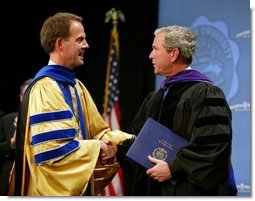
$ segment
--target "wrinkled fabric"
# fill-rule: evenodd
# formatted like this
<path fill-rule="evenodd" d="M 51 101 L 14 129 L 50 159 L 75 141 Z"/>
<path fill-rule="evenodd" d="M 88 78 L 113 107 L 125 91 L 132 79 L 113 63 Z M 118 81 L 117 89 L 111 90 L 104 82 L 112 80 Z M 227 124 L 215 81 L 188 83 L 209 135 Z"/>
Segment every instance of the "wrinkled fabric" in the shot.
<path fill-rule="evenodd" d="M 207 82 L 189 81 L 169 84 L 167 89 L 168 91 L 165 97 L 163 89 L 150 93 L 145 99 L 133 121 L 132 126 L 132 130 L 137 135 L 149 116 L 154 119 L 189 141 L 190 145 L 180 150 L 177 154 L 176 160 L 172 161 L 169 165 L 173 178 L 171 178 L 177 182 L 174 184 L 169 181 L 160 183 L 152 180 L 146 174 L 146 170 L 127 159 L 120 161 L 123 167 L 130 176 L 134 173 L 133 182 L 134 187 L 130 195 L 160 195 L 169 196 L 173 195 L 190 196 L 228 195 L 228 181 L 231 162 L 231 153 L 232 131 L 231 121 L 232 119 L 231 112 L 221 89 Z"/>
<path fill-rule="evenodd" d="M 25 188 L 25 184 L 28 183 L 27 191 L 25 190 L 22 195 L 41 196 L 75 196 L 84 194 L 90 181 L 92 188 L 92 195 L 94 191 L 94 179 L 93 174 L 95 169 L 97 169 L 97 164 L 100 148 L 99 139 L 108 139 L 118 144 L 131 137 L 131 135 L 118 131 L 111 131 L 107 123 L 103 120 L 96 107 L 89 93 L 83 84 L 77 80 L 75 86 L 69 85 L 74 108 L 74 112 L 66 102 L 65 98 L 56 81 L 49 77 L 45 77 L 36 82 L 30 92 L 24 147 L 25 153 L 25 159 L 29 168 L 27 176 L 23 176 L 24 180 L 22 188 Z M 80 128 L 77 106 L 77 102 L 75 94 L 75 88 L 77 89 L 83 111 L 88 139 L 83 139 Z M 117 171 L 118 164 L 113 164 L 110 166 L 105 166 L 105 171 L 109 169 L 108 174 L 101 178 L 102 183 L 106 179 L 113 177 Z M 53 132 L 61 137 L 58 139 L 50 139 L 49 132 Z M 68 133 L 70 130 L 69 136 L 65 138 L 63 133 Z M 32 119 L 35 123 L 31 124 Z"/>

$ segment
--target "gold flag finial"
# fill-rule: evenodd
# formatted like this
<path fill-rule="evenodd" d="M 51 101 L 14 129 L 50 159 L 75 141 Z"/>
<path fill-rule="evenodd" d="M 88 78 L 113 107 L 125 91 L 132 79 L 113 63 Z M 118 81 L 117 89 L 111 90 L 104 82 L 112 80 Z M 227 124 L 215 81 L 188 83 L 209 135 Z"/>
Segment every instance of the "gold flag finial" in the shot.
<path fill-rule="evenodd" d="M 117 10 L 114 8 L 110 9 L 107 13 L 106 12 L 105 23 L 107 23 L 112 20 L 113 26 L 113 28 L 117 29 L 115 28 L 117 28 L 118 20 L 121 20 L 123 22 L 125 21 L 125 17 L 122 11 L 121 10 Z"/>

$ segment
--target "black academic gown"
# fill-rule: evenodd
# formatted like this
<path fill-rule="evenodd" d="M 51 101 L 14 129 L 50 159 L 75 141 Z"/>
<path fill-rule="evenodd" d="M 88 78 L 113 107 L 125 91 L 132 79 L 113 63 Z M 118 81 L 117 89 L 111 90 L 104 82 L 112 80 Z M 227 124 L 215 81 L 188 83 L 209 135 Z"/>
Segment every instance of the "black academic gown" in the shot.
<path fill-rule="evenodd" d="M 0 195 L 7 195 L 8 187 L 9 175 L 14 161 L 14 157 L 15 151 L 11 149 L 10 144 L 10 140 L 12 137 L 14 133 L 16 128 L 14 125 L 14 120 L 17 116 L 18 114 L 16 111 L 15 113 L 11 113 L 6 115 L 1 118 L 0 123 L 0 173 Z"/>
<path fill-rule="evenodd" d="M 176 83 L 169 85 L 167 93 L 163 99 L 163 95 L 164 91 L 162 89 L 149 94 L 144 101 L 133 121 L 132 126 L 132 130 L 137 135 L 148 117 L 151 117 L 186 139 L 190 141 L 190 145 L 182 149 L 178 152 L 176 160 L 169 164 L 173 178 L 172 180 L 161 183 L 155 181 L 147 177 L 145 169 L 124 157 L 125 154 L 132 142 L 130 141 L 125 142 L 122 147 L 118 146 L 119 150 L 118 157 L 125 172 L 131 179 L 129 179 L 133 186 L 128 195 L 156 195 L 169 196 L 173 195 L 186 196 L 191 196 L 228 195 L 228 178 L 230 166 L 232 133 L 231 122 L 231 112 L 224 95 L 221 89 L 209 83 L 205 82 L 189 81 L 190 82 Z"/>

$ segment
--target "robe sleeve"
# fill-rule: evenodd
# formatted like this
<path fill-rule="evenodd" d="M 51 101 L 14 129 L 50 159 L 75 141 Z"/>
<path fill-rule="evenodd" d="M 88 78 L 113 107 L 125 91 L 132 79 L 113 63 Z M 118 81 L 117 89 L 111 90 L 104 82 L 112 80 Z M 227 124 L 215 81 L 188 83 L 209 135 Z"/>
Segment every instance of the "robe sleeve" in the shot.
<path fill-rule="evenodd" d="M 177 133 L 182 133 L 183 137 L 190 140 L 191 144 L 187 147 L 181 149 L 177 155 L 177 159 L 170 165 L 172 171 L 175 178 L 180 178 L 185 174 L 190 182 L 205 189 L 213 188 L 228 177 L 228 167 L 230 160 L 231 152 L 232 129 L 231 124 L 232 116 L 227 101 L 221 89 L 215 86 L 206 84 L 202 84 L 185 97 L 183 97 L 178 105 L 175 113 L 174 128 Z"/>
<path fill-rule="evenodd" d="M 82 102 L 83 108 L 85 115 L 86 126 L 91 139 L 92 138 L 97 139 L 109 140 L 117 144 L 121 144 L 127 139 L 129 139 L 133 137 L 133 136 L 134 135 L 123 132 L 120 130 L 111 130 L 108 123 L 104 120 L 101 114 L 99 113 L 97 108 L 90 94 L 83 84 L 79 82 L 78 82 L 77 86 L 83 94 L 81 96 L 83 101 Z"/>
<path fill-rule="evenodd" d="M 83 107 L 84 115 L 87 131 L 91 139 L 95 139 L 108 140 L 116 144 L 122 144 L 125 140 L 130 139 L 134 136 L 133 135 L 117 130 L 112 131 L 109 126 L 98 111 L 96 106 L 90 94 L 84 85 L 77 79 L 77 86 L 78 90 L 83 94 L 80 94 L 82 106 Z M 111 181 L 116 174 L 118 170 L 119 166 L 119 162 L 114 162 L 113 164 L 109 164 L 102 166 L 98 161 L 94 170 L 94 191 L 95 195 L 101 192 Z"/>
<path fill-rule="evenodd" d="M 64 100 L 63 96 L 56 83 L 49 78 L 44 78 L 37 83 L 33 88 L 30 95 L 28 116 L 30 129 L 28 130 L 29 139 L 26 144 L 26 151 L 28 163 L 31 172 L 28 194 L 46 196 L 59 195 L 63 196 L 78 195 L 82 195 L 86 189 L 90 178 L 93 172 L 97 162 L 100 149 L 100 145 L 98 140 L 81 140 L 76 118 Z"/>

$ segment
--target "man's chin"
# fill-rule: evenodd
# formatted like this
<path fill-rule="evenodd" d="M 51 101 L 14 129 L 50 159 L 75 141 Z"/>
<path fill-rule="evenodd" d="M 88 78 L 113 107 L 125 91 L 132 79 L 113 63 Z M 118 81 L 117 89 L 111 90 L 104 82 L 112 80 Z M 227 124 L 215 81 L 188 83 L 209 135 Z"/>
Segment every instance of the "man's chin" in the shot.
<path fill-rule="evenodd" d="M 80 66 L 84 65 L 84 61 L 83 60 L 79 60 L 78 64 L 79 63 L 78 65 Z"/>

